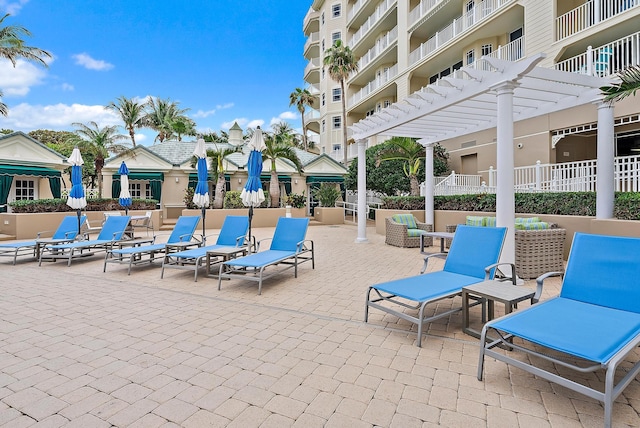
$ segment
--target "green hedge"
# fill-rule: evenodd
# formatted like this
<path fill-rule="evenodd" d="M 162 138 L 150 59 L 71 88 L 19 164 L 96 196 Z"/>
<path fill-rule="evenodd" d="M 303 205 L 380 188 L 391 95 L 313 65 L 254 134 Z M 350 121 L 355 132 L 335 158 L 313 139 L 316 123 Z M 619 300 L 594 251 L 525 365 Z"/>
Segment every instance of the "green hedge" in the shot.
<path fill-rule="evenodd" d="M 37 200 L 21 200 L 8 203 L 12 208 L 12 212 L 17 213 L 32 213 L 55 212 L 68 212 L 76 210 L 66 204 L 67 199 L 41 199 Z M 119 199 L 87 199 L 86 211 L 102 211 L 121 210 L 125 209 L 119 203 Z M 157 201 L 146 199 L 132 199 L 132 206 L 128 209 L 137 210 L 152 210 L 156 209 Z"/>
<path fill-rule="evenodd" d="M 515 213 L 521 213 L 559 215 L 596 216 L 596 194 L 592 192 L 564 192 L 560 193 L 515 193 Z M 469 195 L 434 196 L 434 210 L 442 210 L 473 211 L 496 212 L 496 194 L 475 194 Z M 615 194 L 614 207 L 614 217 L 623 220 L 640 220 L 640 193 L 634 192 L 619 192 Z M 423 197 L 384 197 L 382 209 L 422 210 L 425 206 Z"/>

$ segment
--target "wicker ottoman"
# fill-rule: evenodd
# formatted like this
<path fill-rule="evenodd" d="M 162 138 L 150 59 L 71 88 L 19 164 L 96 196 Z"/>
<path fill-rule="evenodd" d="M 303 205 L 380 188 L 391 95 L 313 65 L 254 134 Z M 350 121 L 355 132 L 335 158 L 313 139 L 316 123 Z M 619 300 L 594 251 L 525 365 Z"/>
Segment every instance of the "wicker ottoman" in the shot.
<path fill-rule="evenodd" d="M 532 279 L 548 272 L 564 272 L 564 266 L 563 253 L 566 230 L 558 228 L 541 230 L 515 230 L 515 256 L 516 272 L 519 277 L 525 279 Z"/>

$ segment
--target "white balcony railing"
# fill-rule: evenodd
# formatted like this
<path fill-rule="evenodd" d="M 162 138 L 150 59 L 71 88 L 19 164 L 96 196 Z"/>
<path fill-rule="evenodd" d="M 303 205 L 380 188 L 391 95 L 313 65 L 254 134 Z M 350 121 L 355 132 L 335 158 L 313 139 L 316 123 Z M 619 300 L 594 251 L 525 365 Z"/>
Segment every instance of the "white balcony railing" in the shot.
<path fill-rule="evenodd" d="M 487 56 L 510 61 L 518 61 L 524 57 L 524 36 L 515 40 L 504 46 L 500 46 L 490 54 Z"/>
<path fill-rule="evenodd" d="M 383 86 L 387 83 L 393 80 L 398 74 L 398 65 L 396 64 L 385 71 L 381 73 L 375 79 L 368 83 L 355 94 L 351 98 L 349 106 L 350 107 L 356 104 Z"/>
<path fill-rule="evenodd" d="M 601 46 L 594 48 L 588 46 L 587 51 L 558 63 L 554 66 L 558 70 L 590 75 L 607 76 L 617 73 L 633 65 L 640 65 L 640 31 L 630 35 Z"/>
<path fill-rule="evenodd" d="M 357 14 L 367 1 L 368 0 L 358 0 L 352 7 L 349 11 L 347 15 L 347 20 L 350 21 Z"/>
<path fill-rule="evenodd" d="M 456 18 L 448 25 L 436 33 L 429 39 L 409 54 L 409 64 L 413 65 L 440 49 L 462 33 L 473 27 L 481 24 L 508 4 L 515 2 L 515 0 L 484 0 L 463 15 Z"/>
<path fill-rule="evenodd" d="M 319 69 L 320 67 L 320 59 L 318 58 L 314 58 L 309 61 L 309 62 L 305 68 L 304 75 L 305 76 L 306 76 L 312 71 L 315 69 Z"/>
<path fill-rule="evenodd" d="M 410 11 L 409 16 L 409 26 L 415 25 L 415 23 L 426 15 L 426 13 L 433 9 L 437 4 L 442 2 L 445 0 L 422 0 L 414 9 Z"/>
<path fill-rule="evenodd" d="M 307 124 L 311 121 L 316 121 L 320 119 L 320 113 L 318 110 L 312 109 L 306 109 L 304 113 L 304 119 L 306 124 Z"/>
<path fill-rule="evenodd" d="M 352 37 L 348 45 L 353 48 L 369 31 L 370 29 L 374 27 L 392 6 L 397 3 L 397 0 L 384 0 L 377 6 L 374 12 L 356 32 Z"/>
<path fill-rule="evenodd" d="M 361 71 L 385 50 L 391 45 L 397 41 L 398 37 L 398 27 L 396 26 L 382 37 L 376 41 L 373 47 L 362 56 L 358 62 L 358 70 Z"/>
<path fill-rule="evenodd" d="M 304 52 L 305 52 L 309 49 L 311 45 L 319 43 L 320 37 L 320 36 L 319 32 L 313 32 L 307 39 L 304 46 Z"/>
<path fill-rule="evenodd" d="M 580 32 L 601 22 L 612 18 L 632 8 L 640 6 L 640 0 L 599 0 L 595 1 L 591 0 L 556 18 L 556 37 L 558 41 Z"/>

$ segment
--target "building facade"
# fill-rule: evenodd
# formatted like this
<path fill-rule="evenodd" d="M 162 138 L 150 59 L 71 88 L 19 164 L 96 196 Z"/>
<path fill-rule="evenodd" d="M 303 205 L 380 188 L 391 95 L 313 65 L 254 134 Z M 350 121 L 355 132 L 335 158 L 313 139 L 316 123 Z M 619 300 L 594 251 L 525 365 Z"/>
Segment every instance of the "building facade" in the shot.
<path fill-rule="evenodd" d="M 318 97 L 318 105 L 306 114 L 310 130 L 315 133 L 321 151 L 341 161 L 344 148 L 340 120 L 334 119 L 341 114 L 339 83 L 334 81 L 323 71 L 322 62 L 325 51 L 337 37 L 352 49 L 358 61 L 358 71 L 348 78 L 346 92 L 348 127 L 368 117 L 447 76 L 455 76 L 457 70 L 476 64 L 483 55 L 515 61 L 543 53 L 545 57 L 540 66 L 581 74 L 611 76 L 629 66 L 640 64 L 640 0 L 433 0 L 314 0 L 304 20 L 302 29 L 307 37 L 303 55 L 309 60 L 303 77 Z M 597 121 L 595 109 L 582 106 L 516 123 L 514 131 L 515 166 L 577 162 L 595 158 Z M 440 143 L 449 151 L 451 169 L 464 174 L 480 174 L 488 181 L 489 170 L 496 162 L 496 128 Z M 615 104 L 615 156 L 640 155 L 640 106 L 633 97 Z M 346 147 L 349 160 L 357 154 L 354 143 Z M 375 137 L 368 140 L 368 146 L 379 143 Z"/>

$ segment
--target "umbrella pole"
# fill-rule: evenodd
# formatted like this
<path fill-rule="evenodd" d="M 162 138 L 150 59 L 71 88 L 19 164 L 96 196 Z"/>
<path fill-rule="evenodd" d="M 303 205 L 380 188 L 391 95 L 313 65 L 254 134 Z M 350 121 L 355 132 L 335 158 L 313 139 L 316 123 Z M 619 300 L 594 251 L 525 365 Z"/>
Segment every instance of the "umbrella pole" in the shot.
<path fill-rule="evenodd" d="M 202 242 L 204 246 L 206 244 L 205 225 L 206 212 L 206 208 L 203 206 L 201 210 L 202 210 Z"/>
<path fill-rule="evenodd" d="M 251 253 L 251 248 L 252 242 L 251 237 L 252 239 L 252 234 L 251 230 L 253 214 L 253 205 L 250 205 L 249 210 L 248 219 L 249 217 L 249 226 L 248 230 L 249 242 L 249 253 Z"/>
<path fill-rule="evenodd" d="M 80 235 L 81 231 L 81 209 L 77 209 L 77 213 L 78 227 L 78 235 Z"/>

